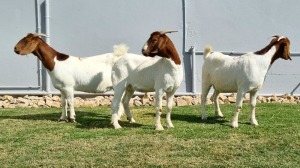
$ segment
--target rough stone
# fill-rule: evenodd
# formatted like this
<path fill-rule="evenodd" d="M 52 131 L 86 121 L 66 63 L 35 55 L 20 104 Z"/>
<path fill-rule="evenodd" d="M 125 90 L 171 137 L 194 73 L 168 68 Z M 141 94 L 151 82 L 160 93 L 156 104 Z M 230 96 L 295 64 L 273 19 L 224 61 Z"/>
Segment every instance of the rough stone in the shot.
<path fill-rule="evenodd" d="M 40 99 L 41 100 L 38 100 L 37 104 L 40 108 L 41 107 L 45 106 L 45 101 Z"/>
<path fill-rule="evenodd" d="M 95 102 L 90 100 L 86 100 L 88 101 L 84 101 L 82 105 L 84 107 L 96 107 L 97 106 Z"/>
<path fill-rule="evenodd" d="M 134 105 L 136 106 L 140 106 L 144 104 L 139 100 L 134 100 Z"/>
<path fill-rule="evenodd" d="M 235 103 L 236 101 L 236 97 L 233 97 L 231 96 L 227 98 L 230 103 Z"/>
<path fill-rule="evenodd" d="M 61 108 L 61 99 L 59 95 L 54 95 L 48 94 L 50 95 L 38 96 L 30 96 L 26 95 L 22 97 L 15 97 L 7 95 L 0 96 L 0 108 L 57 108 Z M 80 97 L 76 96 L 74 103 L 75 108 L 80 107 L 89 107 L 106 106 L 110 106 L 113 98 L 113 96 L 94 96 L 96 97 L 89 96 L 88 98 L 84 97 Z M 288 94 L 283 95 L 259 96 L 257 98 L 257 103 L 283 103 L 300 104 L 300 96 L 295 96 Z M 201 95 L 193 95 L 191 96 L 175 96 L 173 100 L 173 106 L 199 105 L 201 101 Z M 142 94 L 141 96 L 134 96 L 130 101 L 130 106 L 155 106 L 155 102 L 153 96 L 149 95 L 145 98 Z M 236 102 L 236 94 L 224 95 L 220 94 L 219 99 L 219 104 L 231 104 Z M 247 93 L 244 100 L 244 104 L 249 102 L 249 97 Z M 165 96 L 161 104 L 166 107 L 166 99 Z M 212 104 L 213 102 L 209 99 L 207 99 L 207 104 Z"/>
<path fill-rule="evenodd" d="M 13 98 L 14 100 L 13 96 L 7 95 L 5 95 L 3 96 L 4 100 L 9 100 L 10 102 Z"/>
<path fill-rule="evenodd" d="M 58 108 L 62 107 L 61 106 L 61 105 L 60 101 L 54 101 L 51 107 Z"/>
<path fill-rule="evenodd" d="M 5 103 L 4 105 L 3 103 L 3 108 L 8 108 L 9 109 L 16 108 L 16 105 L 14 104 Z"/>
<path fill-rule="evenodd" d="M 177 102 L 177 106 L 185 106 L 189 104 L 183 99 L 178 99 Z"/>
<path fill-rule="evenodd" d="M 46 104 L 45 102 L 46 106 L 51 107 L 52 107 L 53 103 L 53 101 L 49 99 L 46 99 Z"/>

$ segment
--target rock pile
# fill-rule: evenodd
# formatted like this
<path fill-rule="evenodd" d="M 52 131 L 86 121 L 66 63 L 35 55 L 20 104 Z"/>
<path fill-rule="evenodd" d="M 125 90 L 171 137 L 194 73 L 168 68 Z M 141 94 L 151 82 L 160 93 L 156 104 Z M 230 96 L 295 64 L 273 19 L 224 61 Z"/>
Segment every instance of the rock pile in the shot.
<path fill-rule="evenodd" d="M 31 96 L 27 95 L 21 97 L 6 95 L 2 95 L 4 96 L 0 96 L 0 108 L 61 108 L 60 96 L 58 95 Z M 111 102 L 112 102 L 113 96 L 96 96 L 94 97 L 75 97 L 75 107 L 91 107 L 106 106 L 110 106 Z M 292 103 L 296 104 L 300 103 L 300 96 L 294 96 L 287 94 L 280 96 L 272 95 L 274 96 L 257 96 L 257 103 Z M 175 96 L 173 100 L 173 106 L 200 105 L 200 95 L 195 95 L 191 96 Z M 143 96 L 134 96 L 130 101 L 130 106 L 156 106 L 152 95 L 148 98 L 144 98 Z M 219 100 L 220 104 L 230 104 L 236 102 L 236 94 L 232 94 L 230 95 L 220 95 Z M 249 96 L 247 95 L 244 100 L 245 103 L 249 102 Z M 212 104 L 212 98 L 207 99 L 207 104 Z M 166 100 L 164 96 L 163 102 L 163 106 L 167 105 L 166 104 Z"/>

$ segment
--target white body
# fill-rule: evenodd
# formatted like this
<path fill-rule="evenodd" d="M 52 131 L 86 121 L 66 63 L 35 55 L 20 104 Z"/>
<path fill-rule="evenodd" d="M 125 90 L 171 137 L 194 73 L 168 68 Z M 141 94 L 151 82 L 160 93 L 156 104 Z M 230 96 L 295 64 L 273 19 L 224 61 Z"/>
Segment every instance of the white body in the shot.
<path fill-rule="evenodd" d="M 74 98 L 74 91 L 80 91 L 92 93 L 102 93 L 108 91 L 112 89 L 111 72 L 113 64 L 124 54 L 127 53 L 127 46 L 123 45 L 118 45 L 120 46 L 116 46 L 114 53 L 109 53 L 101 55 L 83 58 L 71 56 L 67 59 L 62 61 L 55 59 L 55 65 L 53 70 L 48 72 L 51 78 L 54 87 L 61 91 L 62 115 L 59 120 L 68 120 L 67 109 L 67 104 L 69 104 L 70 110 L 70 120 L 75 121 Z"/>
<path fill-rule="evenodd" d="M 121 128 L 118 122 L 118 116 L 119 104 L 122 100 L 127 117 L 131 122 L 135 122 L 131 115 L 128 102 L 135 91 L 148 92 L 155 91 L 155 97 L 157 112 L 161 114 L 162 98 L 164 91 L 167 95 L 167 127 L 174 127 L 171 121 L 170 117 L 170 113 L 172 106 L 174 93 L 180 85 L 182 81 L 183 77 L 183 72 L 182 65 L 177 65 L 170 59 L 159 57 L 142 57 L 131 54 L 127 54 L 118 60 L 115 64 L 112 69 L 112 80 L 115 93 L 114 98 L 112 104 L 113 115 L 112 116 L 112 123 L 115 128 Z M 156 121 L 155 125 L 157 130 L 162 130 L 163 128 L 160 122 L 160 114 L 156 116 Z M 123 93 L 125 98 L 122 99 Z"/>
<path fill-rule="evenodd" d="M 115 57 L 111 52 L 106 54 L 90 57 L 82 58 L 70 56 L 67 60 L 63 61 L 59 61 L 55 59 L 55 66 L 52 71 L 48 71 L 52 81 L 53 85 L 56 89 L 60 90 L 64 88 L 70 87 L 77 91 L 80 91 L 92 93 L 102 93 L 112 89 L 112 83 L 110 79 L 111 77 L 111 70 L 113 63 L 113 58 Z"/>
<path fill-rule="evenodd" d="M 202 69 L 202 95 L 201 99 L 202 111 L 202 119 L 206 119 L 205 104 L 207 95 L 211 86 L 215 89 L 214 96 L 215 111 L 217 116 L 224 116 L 220 110 L 218 102 L 218 97 L 219 93 L 228 93 L 237 92 L 237 109 L 232 122 L 232 127 L 238 127 L 238 115 L 242 107 L 243 98 L 248 91 L 250 94 L 251 113 L 250 116 L 251 120 L 251 124 L 258 125 L 255 116 L 255 109 L 257 93 L 261 88 L 268 70 L 271 64 L 270 64 L 272 57 L 276 51 L 276 47 L 274 45 L 266 54 L 262 55 L 257 55 L 253 53 L 248 53 L 243 55 L 239 57 L 232 57 L 218 52 L 214 52 L 210 53 L 211 48 L 206 48 L 204 58 L 204 63 Z"/>

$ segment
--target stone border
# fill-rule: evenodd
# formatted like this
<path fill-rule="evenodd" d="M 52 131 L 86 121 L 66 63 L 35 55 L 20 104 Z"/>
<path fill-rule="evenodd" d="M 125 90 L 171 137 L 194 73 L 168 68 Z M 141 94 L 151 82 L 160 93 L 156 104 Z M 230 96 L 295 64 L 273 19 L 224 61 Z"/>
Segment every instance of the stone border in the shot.
<path fill-rule="evenodd" d="M 61 108 L 60 95 L 49 95 L 39 96 L 32 96 L 26 95 L 22 97 L 17 97 L 6 95 L 0 96 L 0 108 Z M 75 97 L 75 107 L 89 107 L 110 106 L 111 102 L 112 102 L 113 96 L 104 96 L 86 97 Z M 291 103 L 296 104 L 300 103 L 300 96 L 294 96 L 287 94 L 280 96 L 273 95 L 271 96 L 257 96 L 257 103 Z M 200 105 L 200 95 L 196 95 L 192 96 L 175 96 L 173 100 L 173 106 Z M 138 96 L 134 96 L 130 101 L 130 106 L 155 106 L 152 95 L 148 97 Z M 236 102 L 236 94 L 232 94 L 230 95 L 220 95 L 219 100 L 220 104 L 231 104 Z M 247 94 L 244 100 L 244 103 L 249 103 L 249 95 Z M 207 99 L 207 104 L 212 104 L 212 98 Z M 163 101 L 163 106 L 167 105 L 166 104 L 166 100 L 164 96 Z"/>

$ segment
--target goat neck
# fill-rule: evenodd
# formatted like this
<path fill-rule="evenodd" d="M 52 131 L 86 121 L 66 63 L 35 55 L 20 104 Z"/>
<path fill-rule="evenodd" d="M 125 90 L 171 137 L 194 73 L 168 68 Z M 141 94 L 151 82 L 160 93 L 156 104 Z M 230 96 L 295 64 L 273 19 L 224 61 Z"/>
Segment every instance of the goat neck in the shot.
<path fill-rule="evenodd" d="M 268 45 L 262 49 L 258 51 L 254 52 L 254 54 L 261 55 L 265 55 L 269 53 L 270 53 L 272 57 L 270 62 L 271 66 L 278 58 L 281 58 L 287 60 L 291 60 L 290 53 L 290 43 L 289 38 L 276 35 L 277 36 L 273 36 L 273 38 L 269 45 Z M 272 51 L 272 48 L 276 49 L 274 50 L 276 51 Z"/>
<path fill-rule="evenodd" d="M 35 39 L 38 40 L 38 44 L 34 51 L 32 53 L 39 58 L 45 67 L 46 68 L 50 71 L 54 70 L 55 62 L 54 60 L 55 58 L 60 61 L 66 60 L 69 56 L 64 54 L 62 54 L 56 51 L 52 48 L 46 43 L 41 39 L 39 38 Z"/>
<path fill-rule="evenodd" d="M 175 64 L 179 65 L 181 64 L 181 60 L 179 55 L 174 45 L 170 39 L 165 35 L 164 34 L 165 38 L 166 36 L 165 43 L 163 43 L 160 49 L 159 51 L 158 49 L 158 55 L 163 57 L 170 58 L 175 62 Z"/>

